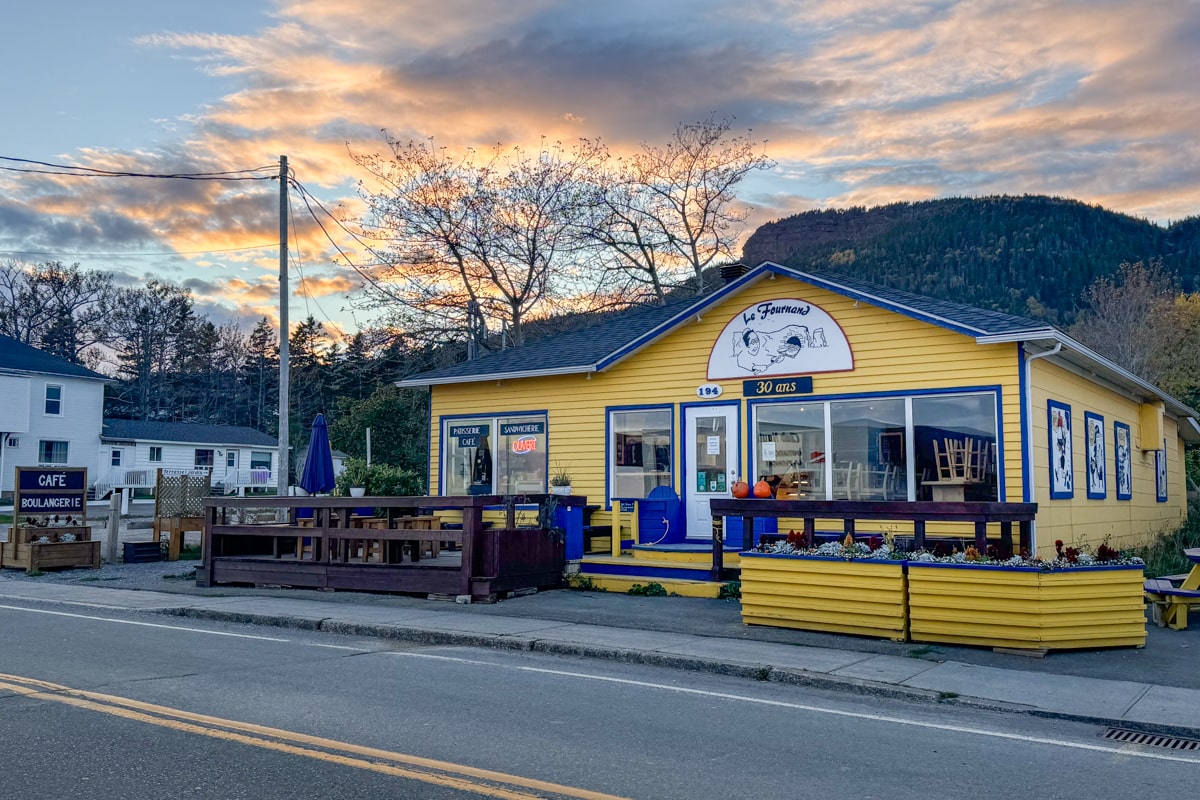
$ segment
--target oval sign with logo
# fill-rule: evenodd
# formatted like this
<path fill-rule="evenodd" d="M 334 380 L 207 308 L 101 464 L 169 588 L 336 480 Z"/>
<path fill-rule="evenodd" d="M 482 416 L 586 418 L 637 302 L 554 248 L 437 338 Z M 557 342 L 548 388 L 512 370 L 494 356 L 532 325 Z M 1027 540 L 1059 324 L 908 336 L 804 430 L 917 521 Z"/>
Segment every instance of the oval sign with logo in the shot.
<path fill-rule="evenodd" d="M 710 384 L 712 383 L 702 385 L 697 388 L 697 396 L 701 398 L 715 398 L 721 396 L 723 393 L 723 387 L 717 384 Z"/>
<path fill-rule="evenodd" d="M 513 453 L 520 454 L 532 453 L 536 451 L 537 440 L 535 436 L 530 435 L 526 436 L 522 436 L 513 441 L 511 448 Z"/>

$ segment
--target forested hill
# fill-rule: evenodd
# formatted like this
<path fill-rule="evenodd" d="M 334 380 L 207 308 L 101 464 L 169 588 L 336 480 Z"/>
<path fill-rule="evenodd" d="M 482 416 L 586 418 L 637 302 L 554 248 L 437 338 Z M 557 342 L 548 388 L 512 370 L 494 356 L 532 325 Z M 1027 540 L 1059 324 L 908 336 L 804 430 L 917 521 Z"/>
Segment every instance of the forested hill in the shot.
<path fill-rule="evenodd" d="M 1113 274 L 1121 262 L 1160 259 L 1165 267 L 1179 276 L 1182 290 L 1193 291 L 1200 286 L 1200 218 L 1189 218 L 1167 227 L 1072 200 L 1039 196 L 956 198 L 864 208 L 806 212 L 761 226 L 747 239 L 742 260 L 752 266 L 767 260 L 811 271 L 840 272 L 894 288 L 1064 324 L 1074 321 L 1082 291 L 1099 276 Z"/>

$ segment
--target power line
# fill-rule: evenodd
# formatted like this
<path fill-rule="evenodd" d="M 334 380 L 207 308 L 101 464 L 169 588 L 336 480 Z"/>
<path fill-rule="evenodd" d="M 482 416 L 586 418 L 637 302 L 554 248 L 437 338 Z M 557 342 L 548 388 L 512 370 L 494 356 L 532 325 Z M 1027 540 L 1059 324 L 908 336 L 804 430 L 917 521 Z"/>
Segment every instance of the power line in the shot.
<path fill-rule="evenodd" d="M 344 260 L 353 269 L 365 280 L 373 286 L 394 299 L 403 302 L 400 298 L 390 291 L 370 273 L 354 262 L 333 238 L 324 224 L 317 216 L 312 207 L 313 202 L 332 221 L 378 260 L 378 264 L 385 264 L 389 263 L 373 246 L 366 242 L 353 231 L 346 226 L 326 208 L 298 181 L 293 179 L 289 182 L 297 189 L 310 215 L 320 228 L 325 237 Z"/>
<path fill-rule="evenodd" d="M 182 251 L 147 252 L 103 253 L 67 253 L 55 251 L 16 251 L 0 250 L 0 255 L 27 255 L 71 257 L 128 257 L 189 255 L 245 251 L 279 247 L 279 242 L 272 242 L 258 245 L 234 248 L 204 250 Z"/>
<path fill-rule="evenodd" d="M 25 167 L 0 166 L 0 170 L 23 173 L 57 175 L 76 177 L 126 177 L 166 179 L 233 181 L 276 180 L 277 175 L 256 175 L 252 173 L 275 168 L 271 166 L 231 171 L 195 173 L 149 173 L 108 170 L 5 156 L 0 156 L 0 161 L 31 165 L 47 169 L 36 169 Z"/>

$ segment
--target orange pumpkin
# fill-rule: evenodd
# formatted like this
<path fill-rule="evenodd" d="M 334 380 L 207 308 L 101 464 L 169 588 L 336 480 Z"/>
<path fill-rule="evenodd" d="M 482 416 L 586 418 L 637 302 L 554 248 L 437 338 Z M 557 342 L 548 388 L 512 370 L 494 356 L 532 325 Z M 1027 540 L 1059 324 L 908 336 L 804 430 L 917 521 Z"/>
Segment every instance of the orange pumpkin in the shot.
<path fill-rule="evenodd" d="M 772 495 L 772 491 L 769 483 L 764 480 L 760 480 L 754 485 L 753 493 L 756 498 L 770 498 Z"/>
<path fill-rule="evenodd" d="M 733 497 L 741 499 L 748 497 L 750 492 L 750 486 L 744 481 L 738 480 L 733 483 L 731 489 Z"/>

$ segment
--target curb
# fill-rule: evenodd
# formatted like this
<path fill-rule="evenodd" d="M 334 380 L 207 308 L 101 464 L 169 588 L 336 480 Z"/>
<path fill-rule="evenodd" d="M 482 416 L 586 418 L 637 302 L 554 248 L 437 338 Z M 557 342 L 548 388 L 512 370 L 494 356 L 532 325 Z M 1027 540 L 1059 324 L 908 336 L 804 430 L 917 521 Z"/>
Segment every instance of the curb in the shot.
<path fill-rule="evenodd" d="M 552 654 L 651 666 L 893 699 L 964 707 L 978 710 L 1025 715 L 1183 738 L 1200 738 L 1200 725 L 1193 727 L 1157 724 L 1065 712 L 1049 711 L 1031 706 L 899 685 L 773 666 L 739 663 L 641 650 L 542 640 L 525 636 L 438 631 L 385 624 L 373 624 L 306 618 L 277 616 L 184 607 L 148 610 L 164 615 L 404 641 L 420 644 L 468 646 Z"/>

